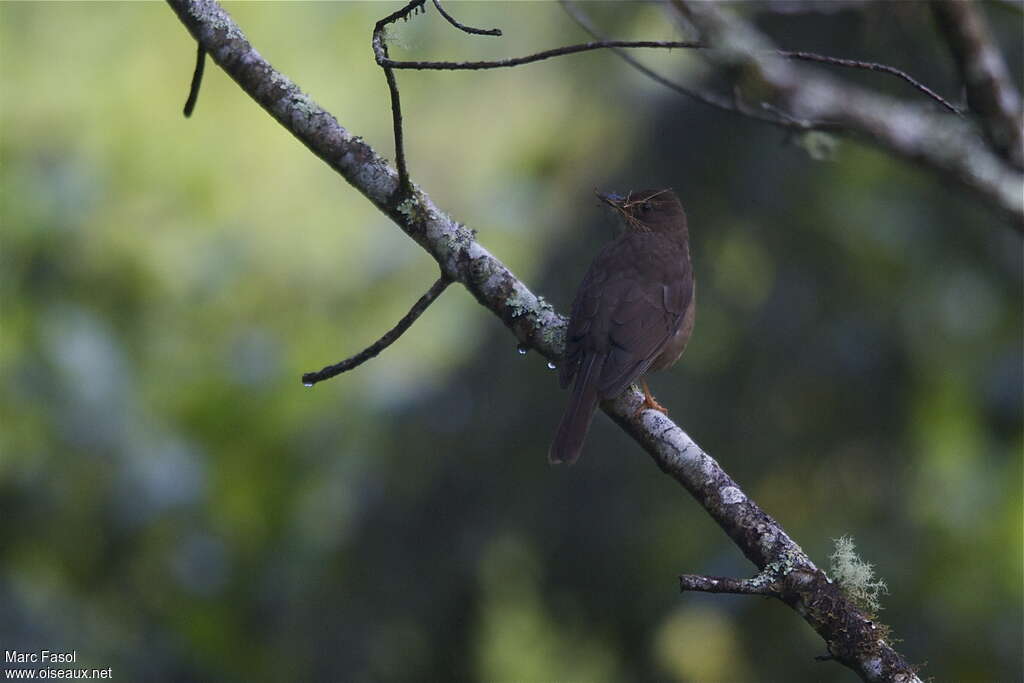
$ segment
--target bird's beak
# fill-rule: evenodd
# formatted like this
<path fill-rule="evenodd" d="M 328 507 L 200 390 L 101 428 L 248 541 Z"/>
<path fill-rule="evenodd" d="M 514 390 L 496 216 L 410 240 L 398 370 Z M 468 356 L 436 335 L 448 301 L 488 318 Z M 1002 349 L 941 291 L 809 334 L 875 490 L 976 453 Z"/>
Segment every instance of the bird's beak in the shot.
<path fill-rule="evenodd" d="M 616 209 L 621 209 L 624 201 L 627 197 L 614 193 L 603 193 L 595 190 L 596 196 L 603 202 Z"/>

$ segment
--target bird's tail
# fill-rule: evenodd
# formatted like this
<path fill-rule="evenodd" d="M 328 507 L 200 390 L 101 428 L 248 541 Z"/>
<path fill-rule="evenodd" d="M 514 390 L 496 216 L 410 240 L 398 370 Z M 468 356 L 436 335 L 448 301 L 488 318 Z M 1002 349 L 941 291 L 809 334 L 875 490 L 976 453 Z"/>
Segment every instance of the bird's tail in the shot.
<path fill-rule="evenodd" d="M 549 450 L 548 456 L 549 462 L 572 464 L 580 457 L 583 444 L 599 400 L 598 385 L 604 358 L 595 354 L 585 359 L 571 391 L 570 400 Z"/>

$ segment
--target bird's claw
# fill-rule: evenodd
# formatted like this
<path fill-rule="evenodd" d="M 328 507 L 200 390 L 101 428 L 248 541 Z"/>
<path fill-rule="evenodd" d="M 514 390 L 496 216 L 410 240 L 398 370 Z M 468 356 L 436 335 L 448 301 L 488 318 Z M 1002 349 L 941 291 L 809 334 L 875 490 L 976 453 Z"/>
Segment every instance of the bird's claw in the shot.
<path fill-rule="evenodd" d="M 658 411 L 667 416 L 669 412 L 667 408 L 658 403 L 651 393 L 645 380 L 641 382 L 640 388 L 644 395 L 644 401 L 638 408 L 633 417 L 637 417 L 646 410 L 650 409 Z"/>

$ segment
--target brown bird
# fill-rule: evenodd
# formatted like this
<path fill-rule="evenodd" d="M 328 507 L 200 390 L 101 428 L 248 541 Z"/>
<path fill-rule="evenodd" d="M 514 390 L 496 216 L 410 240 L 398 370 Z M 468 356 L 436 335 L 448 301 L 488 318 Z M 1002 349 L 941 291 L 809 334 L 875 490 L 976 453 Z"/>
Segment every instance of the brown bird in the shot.
<path fill-rule="evenodd" d="M 633 191 L 625 196 L 598 193 L 598 197 L 620 215 L 625 230 L 598 254 L 586 274 L 573 302 L 567 333 L 565 353 L 558 377 L 563 389 L 572 384 L 571 397 L 549 452 L 550 463 L 574 463 L 578 458 L 598 402 L 616 397 L 639 378 L 645 395 L 644 406 L 666 412 L 652 397 L 643 375 L 673 365 L 684 350 L 693 328 L 695 307 L 694 282 L 689 250 L 687 220 L 679 199 L 671 189 Z"/>

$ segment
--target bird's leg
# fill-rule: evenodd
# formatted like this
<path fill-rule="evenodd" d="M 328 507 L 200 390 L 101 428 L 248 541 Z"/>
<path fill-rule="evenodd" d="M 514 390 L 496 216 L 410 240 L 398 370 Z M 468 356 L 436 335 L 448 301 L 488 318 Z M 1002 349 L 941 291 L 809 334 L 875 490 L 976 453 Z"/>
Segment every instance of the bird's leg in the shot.
<path fill-rule="evenodd" d="M 645 378 L 641 378 L 641 386 L 644 396 L 644 401 L 636 412 L 638 413 L 646 409 L 654 409 L 668 416 L 668 410 L 656 401 L 651 393 Z"/>

